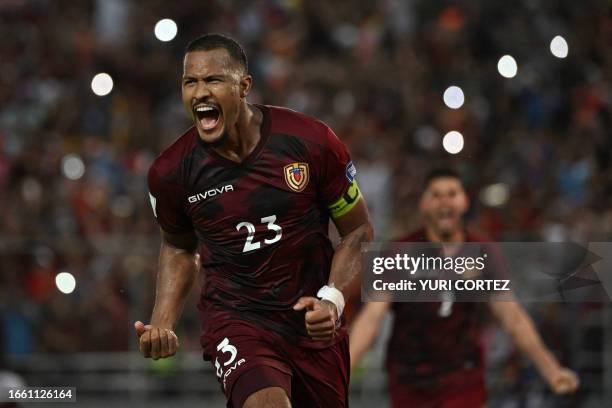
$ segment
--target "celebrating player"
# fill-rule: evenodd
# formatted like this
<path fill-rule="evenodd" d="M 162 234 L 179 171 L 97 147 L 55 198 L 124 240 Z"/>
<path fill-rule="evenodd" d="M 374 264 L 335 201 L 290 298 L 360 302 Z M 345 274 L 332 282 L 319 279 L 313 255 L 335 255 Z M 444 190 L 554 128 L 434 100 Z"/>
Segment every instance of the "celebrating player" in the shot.
<path fill-rule="evenodd" d="M 481 316 L 478 303 L 454 303 L 450 301 L 425 303 L 402 303 L 374 302 L 366 304 L 357 317 L 351 331 L 351 367 L 356 366 L 377 335 L 383 318 L 390 308 L 394 313 L 393 331 L 388 346 L 386 364 L 389 380 L 392 407 L 483 407 L 486 402 L 484 375 L 484 364 L 481 345 L 481 334 L 484 321 Z M 450 169 L 439 169 L 431 172 L 426 179 L 425 188 L 420 201 L 420 209 L 424 223 L 423 229 L 399 241 L 410 242 L 478 242 L 483 240 L 463 228 L 462 217 L 468 208 L 468 200 L 458 174 Z M 554 392 L 561 394 L 575 391 L 580 385 L 575 373 L 562 367 L 543 343 L 531 320 L 519 303 L 512 301 L 489 301 L 489 309 L 511 336 L 516 346 L 531 359 Z"/>
<path fill-rule="evenodd" d="M 246 99 L 252 86 L 244 51 L 234 39 L 211 33 L 192 41 L 186 49 L 182 82 L 182 101 L 195 124 L 156 159 L 150 169 L 148 179 L 151 201 L 162 235 L 155 304 L 150 324 L 134 323 L 143 356 L 156 359 L 174 355 L 179 345 L 174 330 L 200 264 L 205 277 L 200 299 L 203 357 L 212 362 L 230 407 L 344 407 L 348 405 L 349 358 L 348 339 L 342 317 L 345 298 L 359 280 L 361 243 L 371 240 L 372 230 L 366 206 L 355 180 L 355 170 L 346 148 L 329 127 L 319 121 L 288 109 L 248 103 Z M 328 225 L 331 216 L 343 240 L 334 253 L 328 237 Z"/>

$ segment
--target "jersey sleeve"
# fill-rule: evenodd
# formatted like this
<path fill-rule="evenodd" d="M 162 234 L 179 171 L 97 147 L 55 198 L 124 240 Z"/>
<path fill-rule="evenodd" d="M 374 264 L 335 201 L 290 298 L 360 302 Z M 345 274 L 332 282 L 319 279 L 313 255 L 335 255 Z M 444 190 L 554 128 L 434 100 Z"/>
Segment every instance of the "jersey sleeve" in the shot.
<path fill-rule="evenodd" d="M 329 210 L 332 218 L 337 218 L 349 212 L 358 202 L 361 197 L 361 194 L 357 185 L 355 165 L 352 162 L 347 148 L 340 140 L 331 129 L 326 127 L 326 141 L 327 143 L 322 155 L 322 172 L 319 182 L 319 189 L 322 200 Z"/>
<path fill-rule="evenodd" d="M 162 177 L 153 165 L 148 174 L 148 180 L 149 196 L 153 212 L 160 227 L 166 232 L 173 234 L 187 233 L 193 230 L 193 225 L 191 220 L 185 212 L 181 201 L 184 196 L 182 189 L 177 185 Z"/>

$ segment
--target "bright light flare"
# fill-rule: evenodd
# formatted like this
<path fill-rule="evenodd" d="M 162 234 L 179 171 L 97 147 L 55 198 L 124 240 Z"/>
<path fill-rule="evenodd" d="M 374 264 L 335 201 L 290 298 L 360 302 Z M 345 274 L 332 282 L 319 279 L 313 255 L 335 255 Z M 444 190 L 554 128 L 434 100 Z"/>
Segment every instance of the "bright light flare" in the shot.
<path fill-rule="evenodd" d="M 500 207 L 507 203 L 509 196 L 510 191 L 508 185 L 504 183 L 496 183 L 488 186 L 482 189 L 480 195 L 481 201 L 487 205 L 493 207 Z"/>
<path fill-rule="evenodd" d="M 97 73 L 93 78 L 91 82 L 91 88 L 94 93 L 99 96 L 103 96 L 108 95 L 112 91 L 113 87 L 113 79 L 109 74 L 105 73 Z"/>
<path fill-rule="evenodd" d="M 65 272 L 61 272 L 56 275 L 55 282 L 57 287 L 59 291 L 65 294 L 69 294 L 73 292 L 76 286 L 76 282 L 75 278 L 71 273 Z"/>
<path fill-rule="evenodd" d="M 62 158 L 61 167 L 63 175 L 67 178 L 71 180 L 78 180 L 84 175 L 85 171 L 85 166 L 82 160 L 78 155 L 74 154 L 68 154 Z"/>
<path fill-rule="evenodd" d="M 457 154 L 463 149 L 464 145 L 464 140 L 463 136 L 460 132 L 456 131 L 449 131 L 443 138 L 443 146 L 446 151 L 451 154 Z"/>
<path fill-rule="evenodd" d="M 443 95 L 443 99 L 446 106 L 452 109 L 458 109 L 464 104 L 465 98 L 463 91 L 460 87 L 456 86 L 449 86 L 445 91 Z"/>
<path fill-rule="evenodd" d="M 550 50 L 553 55 L 558 58 L 562 59 L 567 57 L 569 49 L 567 41 L 561 36 L 557 34 L 552 40 L 550 44 Z"/>
<path fill-rule="evenodd" d="M 173 20 L 169 19 L 162 19 L 156 23 L 154 30 L 155 37 L 159 40 L 163 42 L 168 42 L 172 40 L 176 37 L 178 29 L 176 24 Z"/>
<path fill-rule="evenodd" d="M 504 55 L 499 59 L 497 67 L 499 74 L 506 78 L 512 78 L 516 76 L 518 68 L 516 61 L 512 56 L 508 55 Z"/>

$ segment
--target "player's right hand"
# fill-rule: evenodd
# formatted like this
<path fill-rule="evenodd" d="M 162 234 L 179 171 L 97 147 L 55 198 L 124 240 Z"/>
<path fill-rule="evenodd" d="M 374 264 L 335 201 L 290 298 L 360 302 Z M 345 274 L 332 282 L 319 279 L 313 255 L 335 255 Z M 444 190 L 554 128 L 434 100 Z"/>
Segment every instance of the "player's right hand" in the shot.
<path fill-rule="evenodd" d="M 134 325 L 137 336 L 139 340 L 139 349 L 145 358 L 151 358 L 155 360 L 172 356 L 175 354 L 179 346 L 178 338 L 172 329 L 160 328 L 150 325 L 146 325 L 140 321 L 136 321 Z"/>

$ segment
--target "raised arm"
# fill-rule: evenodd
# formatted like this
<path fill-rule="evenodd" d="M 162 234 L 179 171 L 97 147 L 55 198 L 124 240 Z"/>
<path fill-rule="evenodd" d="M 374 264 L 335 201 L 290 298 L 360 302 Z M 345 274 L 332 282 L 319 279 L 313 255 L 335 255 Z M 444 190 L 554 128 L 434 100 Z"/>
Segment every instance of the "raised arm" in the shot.
<path fill-rule="evenodd" d="M 150 324 L 146 325 L 138 320 L 135 324 L 135 328 L 139 341 L 139 348 L 144 357 L 155 359 L 169 357 L 176 353 L 179 343 L 174 330 L 183 310 L 185 302 L 192 287 L 199 268 L 199 259 L 196 254 L 197 240 L 193 232 L 182 234 L 170 234 L 162 231 L 162 242 L 160 250 L 158 275 L 157 275 L 155 303 Z"/>
<path fill-rule="evenodd" d="M 518 349 L 526 355 L 534 364 L 540 373 L 546 380 L 553 392 L 560 394 L 571 393 L 577 390 L 579 386 L 579 380 L 577 376 L 573 371 L 561 366 L 555 357 L 544 344 L 536 329 L 532 320 L 520 304 L 514 301 L 492 301 L 488 303 L 493 314 L 500 322 L 502 326 L 511 336 Z"/>

